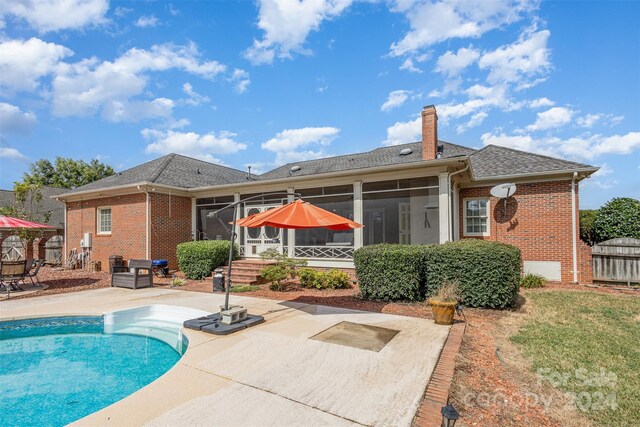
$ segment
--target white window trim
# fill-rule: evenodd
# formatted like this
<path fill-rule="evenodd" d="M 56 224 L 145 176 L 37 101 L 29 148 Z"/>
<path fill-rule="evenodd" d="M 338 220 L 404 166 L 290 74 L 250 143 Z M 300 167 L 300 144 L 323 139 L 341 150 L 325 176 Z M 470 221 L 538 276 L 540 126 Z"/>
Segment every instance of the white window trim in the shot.
<path fill-rule="evenodd" d="M 111 206 L 102 206 L 97 208 L 96 213 L 96 234 L 99 235 L 110 235 L 112 234 L 113 222 L 113 211 Z M 107 232 L 105 232 L 101 231 L 101 211 L 108 209 L 111 211 L 111 230 Z"/>
<path fill-rule="evenodd" d="M 481 236 L 485 237 L 490 236 L 490 225 L 491 221 L 490 198 L 486 197 L 473 197 L 469 198 L 464 198 L 462 207 L 463 213 L 463 236 Z M 467 201 L 474 201 L 472 200 L 487 201 L 487 228 L 486 232 L 467 232 Z"/>

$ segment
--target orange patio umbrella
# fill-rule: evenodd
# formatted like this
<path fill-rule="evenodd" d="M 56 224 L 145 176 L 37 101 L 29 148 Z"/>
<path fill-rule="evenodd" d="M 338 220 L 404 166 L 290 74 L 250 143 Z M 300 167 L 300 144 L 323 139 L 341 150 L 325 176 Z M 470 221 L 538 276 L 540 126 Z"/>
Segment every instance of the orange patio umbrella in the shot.
<path fill-rule="evenodd" d="M 267 226 L 279 228 L 300 229 L 321 227 L 336 230 L 349 230 L 363 227 L 363 225 L 313 205 L 308 202 L 299 199 L 285 205 L 238 220 L 236 225 L 252 228 Z"/>

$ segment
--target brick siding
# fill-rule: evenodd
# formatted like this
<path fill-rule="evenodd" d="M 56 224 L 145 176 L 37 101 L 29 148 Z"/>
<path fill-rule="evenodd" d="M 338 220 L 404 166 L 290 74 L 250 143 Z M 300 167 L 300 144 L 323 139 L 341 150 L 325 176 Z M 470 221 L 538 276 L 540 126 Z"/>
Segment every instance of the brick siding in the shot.
<path fill-rule="evenodd" d="M 191 198 L 165 194 L 150 193 L 151 243 L 151 259 L 168 259 L 170 269 L 178 269 L 176 253 L 176 245 L 191 240 L 192 227 L 191 224 L 192 219 L 191 214 Z"/>
<path fill-rule="evenodd" d="M 571 192 L 571 180 L 558 181 L 518 184 L 517 192 L 508 202 L 506 214 L 503 221 L 503 202 L 499 199 L 490 196 L 490 186 L 460 189 L 460 205 L 459 210 L 460 238 L 472 237 L 512 244 L 521 249 L 523 261 L 561 261 L 561 282 L 573 283 Z M 490 236 L 464 236 L 464 198 L 490 197 Z M 579 239 L 579 222 L 576 227 L 578 247 L 578 282 L 583 283 L 591 283 L 592 273 L 590 249 Z M 576 191 L 576 210 L 578 210 L 578 192 Z M 580 217 L 576 211 L 576 218 L 578 222 Z"/>
<path fill-rule="evenodd" d="M 112 255 L 120 255 L 127 259 L 134 259 L 145 258 L 146 252 L 146 243 L 145 239 L 146 231 L 146 197 L 144 193 L 141 193 L 67 203 L 67 252 L 76 247 L 81 252 L 80 242 L 84 232 L 92 233 L 92 246 L 91 260 L 100 261 L 104 271 L 108 271 L 108 258 Z M 97 235 L 97 211 L 98 207 L 111 207 L 112 213 L 112 231 L 110 235 Z"/>

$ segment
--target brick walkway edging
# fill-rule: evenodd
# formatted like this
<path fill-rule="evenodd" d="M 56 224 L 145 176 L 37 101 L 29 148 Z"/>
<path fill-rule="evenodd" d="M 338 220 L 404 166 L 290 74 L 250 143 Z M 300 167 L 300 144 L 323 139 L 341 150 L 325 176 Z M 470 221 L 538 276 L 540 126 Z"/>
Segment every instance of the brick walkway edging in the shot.
<path fill-rule="evenodd" d="M 439 427 L 442 421 L 441 408 L 448 403 L 449 392 L 452 382 L 455 366 L 455 360 L 461 345 L 464 332 L 465 323 L 461 321 L 451 326 L 450 331 L 435 368 L 426 389 L 422 400 L 413 420 L 412 426 L 417 427 Z"/>

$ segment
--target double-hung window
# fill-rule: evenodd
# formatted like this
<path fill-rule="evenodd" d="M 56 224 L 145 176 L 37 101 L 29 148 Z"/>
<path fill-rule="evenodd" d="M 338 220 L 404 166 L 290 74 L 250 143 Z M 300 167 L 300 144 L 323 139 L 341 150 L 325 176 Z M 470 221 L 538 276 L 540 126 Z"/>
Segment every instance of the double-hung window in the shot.
<path fill-rule="evenodd" d="M 473 199 L 464 199 L 464 234 L 468 236 L 489 236 L 489 198 L 475 198 Z"/>
<path fill-rule="evenodd" d="M 112 224 L 112 214 L 111 207 L 102 207 L 97 209 L 97 234 L 111 234 Z"/>

